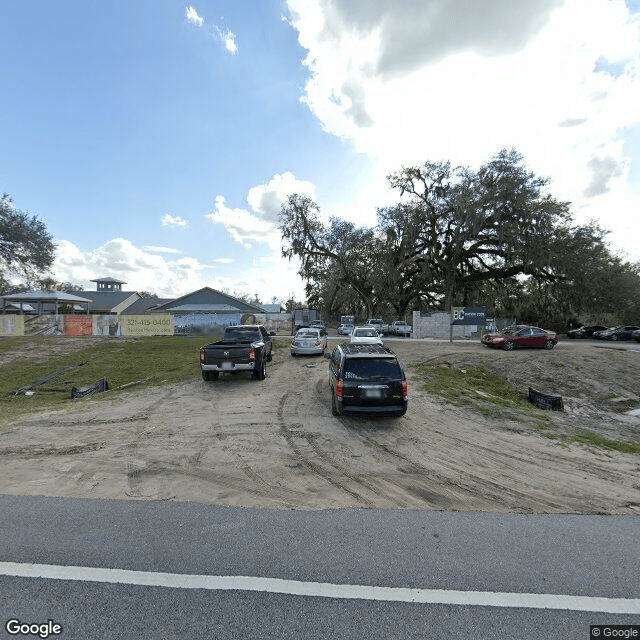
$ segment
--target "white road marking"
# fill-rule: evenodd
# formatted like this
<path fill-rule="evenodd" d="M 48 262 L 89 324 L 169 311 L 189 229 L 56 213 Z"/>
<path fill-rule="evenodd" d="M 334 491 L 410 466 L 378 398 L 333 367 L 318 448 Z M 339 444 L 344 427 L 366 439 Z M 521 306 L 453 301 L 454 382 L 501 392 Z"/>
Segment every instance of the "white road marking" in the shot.
<path fill-rule="evenodd" d="M 640 614 L 640 599 L 612 598 L 553 594 L 511 593 L 371 586 L 310 582 L 272 578 L 241 576 L 217 576 L 138 571 L 104 568 L 4 562 L 0 562 L 0 575 L 19 577 L 81 581 L 188 589 L 251 591 L 306 596 L 345 599 L 357 599 L 414 603 L 564 610 L 626 614 Z"/>

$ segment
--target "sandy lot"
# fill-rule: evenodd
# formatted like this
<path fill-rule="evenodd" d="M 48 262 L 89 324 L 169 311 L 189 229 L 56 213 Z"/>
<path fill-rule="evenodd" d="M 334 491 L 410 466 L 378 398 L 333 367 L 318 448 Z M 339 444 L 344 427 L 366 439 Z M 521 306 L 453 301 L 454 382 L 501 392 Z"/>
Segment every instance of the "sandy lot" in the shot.
<path fill-rule="evenodd" d="M 411 398 L 408 414 L 401 418 L 336 418 L 331 415 L 326 359 L 291 357 L 286 349 L 275 354 L 264 382 L 253 381 L 246 374 L 203 383 L 195 360 L 193 379 L 183 384 L 148 389 L 140 387 L 75 402 L 68 411 L 43 414 L 11 424 L 0 435 L 0 493 L 94 498 L 175 500 L 260 508 L 317 509 L 349 507 L 454 510 L 520 513 L 640 514 L 640 456 L 567 442 L 577 428 L 586 428 L 604 436 L 640 442 L 640 417 L 625 413 L 640 406 L 640 347 L 602 348 L 591 343 L 563 341 L 552 351 L 517 351 L 510 353 L 486 349 L 477 342 L 445 342 L 390 339 L 388 343 L 407 365 Z M 522 417 L 488 417 L 469 407 L 451 406 L 422 390 L 411 365 L 420 362 L 438 364 L 446 361 L 459 368 L 485 366 L 503 374 L 525 395 L 529 386 L 564 396 L 565 413 L 547 412 L 551 426 L 541 430 Z M 74 341 L 61 337 L 60 350 L 73 349 Z M 16 356 L 7 352 L 0 360 Z"/>

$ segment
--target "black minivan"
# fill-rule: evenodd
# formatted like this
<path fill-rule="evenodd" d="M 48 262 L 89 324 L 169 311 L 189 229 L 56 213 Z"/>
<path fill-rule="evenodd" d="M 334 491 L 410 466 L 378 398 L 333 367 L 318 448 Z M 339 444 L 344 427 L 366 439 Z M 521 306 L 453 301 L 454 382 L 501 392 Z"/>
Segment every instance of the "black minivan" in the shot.
<path fill-rule="evenodd" d="M 329 381 L 332 397 L 332 415 L 351 414 L 384 414 L 400 416 L 406 413 L 408 402 L 408 389 L 404 370 L 395 353 L 386 346 L 375 344 L 342 343 L 335 348 L 331 356 L 329 366 Z"/>

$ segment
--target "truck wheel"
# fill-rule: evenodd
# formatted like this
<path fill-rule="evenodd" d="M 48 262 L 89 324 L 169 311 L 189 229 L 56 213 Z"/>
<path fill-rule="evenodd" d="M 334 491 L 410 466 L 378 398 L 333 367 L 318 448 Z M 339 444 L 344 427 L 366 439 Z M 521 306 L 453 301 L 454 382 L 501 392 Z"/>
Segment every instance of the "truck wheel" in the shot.
<path fill-rule="evenodd" d="M 203 380 L 208 381 L 212 381 L 217 380 L 219 376 L 218 372 L 208 371 L 202 371 L 202 376 Z"/>
<path fill-rule="evenodd" d="M 254 376 L 256 380 L 264 380 L 266 377 L 266 359 L 263 359 L 260 368 L 256 371 L 254 372 Z"/>

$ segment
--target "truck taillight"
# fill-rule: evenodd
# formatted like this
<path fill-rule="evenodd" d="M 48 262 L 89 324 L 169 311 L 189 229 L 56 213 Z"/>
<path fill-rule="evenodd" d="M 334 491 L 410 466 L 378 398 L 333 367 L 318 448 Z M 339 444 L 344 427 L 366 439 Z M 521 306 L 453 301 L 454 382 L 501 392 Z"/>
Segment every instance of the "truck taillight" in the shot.
<path fill-rule="evenodd" d="M 249 351 L 249 359 L 254 360 L 255 360 L 255 350 L 254 348 L 250 348 Z"/>
<path fill-rule="evenodd" d="M 408 391 L 408 385 L 406 380 L 405 379 L 402 383 L 402 391 L 403 397 L 405 400 L 408 399 L 409 396 Z"/>
<path fill-rule="evenodd" d="M 336 397 L 341 398 L 343 397 L 343 381 L 339 378 L 336 382 L 335 387 L 335 391 Z"/>
<path fill-rule="evenodd" d="M 200 349 L 200 359 L 203 363 L 205 360 L 205 353 L 204 349 Z"/>

